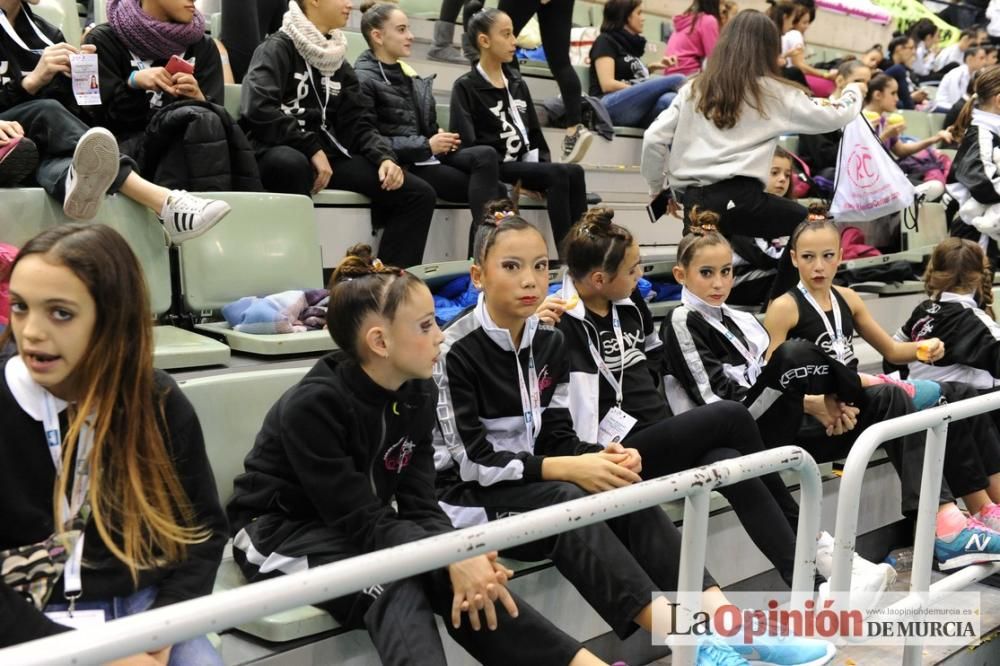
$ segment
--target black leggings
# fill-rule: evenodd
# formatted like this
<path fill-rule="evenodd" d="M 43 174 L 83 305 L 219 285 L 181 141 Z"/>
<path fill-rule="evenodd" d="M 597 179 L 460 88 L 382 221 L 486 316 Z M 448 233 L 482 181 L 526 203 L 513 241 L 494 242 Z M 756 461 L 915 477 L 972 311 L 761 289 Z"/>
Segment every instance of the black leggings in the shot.
<path fill-rule="evenodd" d="M 582 87 L 579 79 L 570 61 L 569 52 L 574 0 L 552 0 L 544 5 L 538 0 L 499 0 L 499 9 L 507 13 L 511 18 L 515 35 L 519 34 L 532 16 L 537 14 L 541 37 L 545 50 L 548 66 L 557 83 L 565 106 L 566 122 L 571 127 L 580 123 L 582 118 L 582 108 L 581 103 Z M 514 65 L 518 64 L 515 58 Z"/>
<path fill-rule="evenodd" d="M 587 209 L 585 173 L 581 165 L 547 162 L 521 162 L 504 162 L 500 164 L 500 177 L 504 182 L 515 184 L 519 181 L 525 189 L 542 192 L 546 197 L 549 220 L 557 248 L 572 226 L 577 222 Z"/>
<path fill-rule="evenodd" d="M 471 146 L 450 154 L 438 156 L 439 165 L 427 166 L 411 166 L 408 171 L 412 176 L 427 182 L 434 190 L 439 198 L 450 202 L 469 203 L 474 226 L 483 220 L 485 204 L 494 199 L 506 196 L 506 189 L 499 183 L 499 165 L 496 152 L 491 146 Z"/>
<path fill-rule="evenodd" d="M 436 202 L 435 190 L 424 181 L 408 174 L 400 188 L 392 191 L 383 190 L 379 182 L 377 167 L 361 156 L 345 158 L 341 155 L 328 154 L 333 173 L 327 187 L 360 193 L 371 199 L 371 216 L 373 229 L 385 228 L 378 250 L 379 258 L 387 264 L 404 268 L 420 264 L 423 258 L 428 233 Z M 311 162 L 302 152 L 287 146 L 276 146 L 257 153 L 257 158 L 264 187 L 267 191 L 308 195 L 316 175 Z"/>
<path fill-rule="evenodd" d="M 282 23 L 283 16 L 289 6 L 285 0 L 222 0 L 222 22 L 220 39 L 227 49 L 230 63 L 236 83 L 241 82 L 248 69 L 251 58 L 255 50 L 264 40 L 267 35 L 277 32 Z"/>
<path fill-rule="evenodd" d="M 683 192 L 682 203 L 685 210 L 690 211 L 694 206 L 717 213 L 720 217 L 719 230 L 726 237 L 738 235 L 771 239 L 791 235 L 797 225 L 806 219 L 808 210 L 792 200 L 765 193 L 763 183 L 754 178 L 739 176 L 702 187 L 690 186 Z M 795 285 L 798 280 L 798 273 L 792 264 L 789 252 L 785 252 L 779 262 L 777 275 L 771 287 L 769 299 L 777 298 Z"/>
<path fill-rule="evenodd" d="M 439 20 L 451 23 L 456 23 L 459 14 L 465 4 L 465 0 L 442 0 L 442 4 L 439 17 Z"/>
<path fill-rule="evenodd" d="M 638 450 L 642 457 L 642 478 L 650 479 L 765 450 L 753 418 L 745 407 L 733 401 L 722 401 L 703 406 L 652 424 L 625 439 L 624 445 Z M 770 474 L 717 489 L 729 502 L 751 539 L 774 566 L 787 584 L 791 585 L 794 566 L 795 526 L 798 512 L 796 503 L 778 474 Z"/>

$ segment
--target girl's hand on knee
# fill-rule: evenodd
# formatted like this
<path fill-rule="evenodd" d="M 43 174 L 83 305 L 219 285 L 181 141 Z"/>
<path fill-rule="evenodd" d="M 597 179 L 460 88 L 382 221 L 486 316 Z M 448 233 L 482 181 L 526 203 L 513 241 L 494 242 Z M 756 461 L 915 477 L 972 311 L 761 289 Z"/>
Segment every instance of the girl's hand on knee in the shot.
<path fill-rule="evenodd" d="M 332 168 L 328 158 L 323 150 L 318 150 L 310 159 L 316 175 L 311 191 L 313 195 L 326 188 L 332 176 Z"/>
<path fill-rule="evenodd" d="M 605 453 L 616 454 L 621 454 L 626 457 L 617 463 L 635 473 L 640 475 L 642 468 L 641 455 L 635 448 L 627 448 L 618 442 L 611 442 L 605 449 Z"/>
<path fill-rule="evenodd" d="M 17 121 L 4 121 L 0 120 L 0 145 L 5 145 L 10 142 L 11 139 L 24 136 L 24 132 L 22 127 Z"/>
<path fill-rule="evenodd" d="M 477 631 L 481 629 L 480 611 L 483 611 L 487 626 L 491 631 L 497 628 L 497 619 L 495 602 L 499 601 L 511 617 L 517 617 L 518 609 L 510 593 L 504 585 L 497 583 L 497 573 L 494 554 L 493 561 L 483 555 L 456 562 L 448 566 L 453 592 L 453 600 L 451 617 L 452 625 L 457 629 L 461 624 L 461 613 L 467 613 L 471 627 Z"/>
<path fill-rule="evenodd" d="M 401 168 L 397 164 L 390 160 L 385 160 L 379 165 L 378 175 L 382 188 L 387 191 L 399 189 L 403 185 L 404 179 L 404 174 Z"/>

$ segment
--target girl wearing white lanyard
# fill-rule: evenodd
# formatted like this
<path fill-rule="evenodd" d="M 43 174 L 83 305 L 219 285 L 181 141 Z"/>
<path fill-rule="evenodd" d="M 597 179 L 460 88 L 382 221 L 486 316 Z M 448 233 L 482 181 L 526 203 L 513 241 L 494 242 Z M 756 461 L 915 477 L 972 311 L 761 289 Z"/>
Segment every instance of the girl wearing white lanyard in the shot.
<path fill-rule="evenodd" d="M 841 257 L 839 232 L 830 220 L 822 219 L 803 222 L 791 236 L 788 249 L 800 276 L 800 285 L 771 303 L 764 322 L 771 339 L 768 355 L 771 359 L 785 339 L 802 339 L 816 343 L 831 357 L 854 367 L 858 362 L 853 357 L 852 334 L 855 330 L 891 364 L 933 363 L 944 357 L 944 345 L 937 337 L 911 343 L 894 340 L 876 322 L 859 296 L 850 289 L 831 284 Z M 996 431 L 981 421 L 957 422 L 950 427 L 938 517 L 936 555 L 943 570 L 975 562 L 996 561 L 1000 556 L 1000 547 L 977 546 L 984 539 L 997 533 L 975 520 L 967 520 L 954 504 L 953 497 L 969 497 L 972 506 L 988 505 L 989 470 L 977 461 L 995 457 Z M 819 462 L 846 457 L 858 435 L 869 425 L 913 412 L 922 394 L 908 395 L 907 384 L 881 376 L 860 375 L 864 390 L 854 431 L 833 437 L 796 437 L 796 443 L 811 452 Z M 915 511 L 919 494 L 924 439 L 922 434 L 893 440 L 884 446 L 902 480 L 904 514 Z M 927 382 L 949 402 L 975 394 L 975 390 L 963 384 Z"/>
<path fill-rule="evenodd" d="M 227 532 L 194 410 L 168 376 L 152 369 L 152 335 L 148 303 L 139 262 L 123 238 L 106 225 L 65 224 L 49 229 L 27 243 L 12 267 L 10 333 L 19 353 L 2 365 L 0 387 L 0 502 L 9 507 L 0 544 L 3 555 L 47 552 L 55 572 L 42 586 L 22 587 L 23 581 L 12 578 L 0 582 L 4 598 L 17 594 L 31 603 L 4 604 L 0 614 L 0 648 L 72 628 L 80 628 L 144 610 L 211 593 Z M 220 657 L 202 637 L 123 660 L 121 664 L 170 663 L 222 664 Z"/>
<path fill-rule="evenodd" d="M 478 305 L 448 325 L 436 375 L 440 393 L 438 408 L 441 437 L 437 456 L 440 504 L 459 528 L 639 482 L 646 463 L 637 450 L 609 440 L 607 447 L 579 438 L 573 429 L 571 385 L 567 335 L 540 323 L 535 313 L 548 284 L 548 250 L 541 234 L 524 219 L 511 214 L 495 226 L 485 223 L 477 237 L 471 279 L 482 291 Z M 638 626 L 649 628 L 654 606 L 664 599 L 648 604 L 650 590 L 676 580 L 680 541 L 677 529 L 661 510 L 652 508 L 512 549 L 508 555 L 525 560 L 551 559 L 618 635 L 624 638 Z M 783 651 L 787 664 L 824 663 L 833 653 L 833 647 L 825 642 L 792 640 L 775 650 Z M 700 645 L 699 664 L 743 664 L 744 646 L 720 645 L 709 638 Z M 706 573 L 701 590 L 703 607 L 710 612 L 726 601 L 712 578 Z M 728 420 L 731 412 L 743 411 L 750 433 L 754 424 L 740 405 L 721 406 L 716 415 Z"/>

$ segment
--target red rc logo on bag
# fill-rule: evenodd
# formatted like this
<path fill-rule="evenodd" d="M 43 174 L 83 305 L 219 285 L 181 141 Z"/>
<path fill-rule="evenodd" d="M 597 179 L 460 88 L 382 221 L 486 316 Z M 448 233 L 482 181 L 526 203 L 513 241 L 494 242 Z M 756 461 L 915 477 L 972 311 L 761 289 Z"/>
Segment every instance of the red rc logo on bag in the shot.
<path fill-rule="evenodd" d="M 829 213 L 839 222 L 853 222 L 874 220 L 902 210 L 913 204 L 914 194 L 913 186 L 895 161 L 881 144 L 879 139 L 863 116 L 859 115 L 845 127 L 838 159 L 835 190 Z"/>
<path fill-rule="evenodd" d="M 880 179 L 879 174 L 873 165 L 873 156 L 870 150 L 865 146 L 861 145 L 857 145 L 851 153 L 848 160 L 848 176 L 857 188 L 868 189 L 877 185 Z"/>

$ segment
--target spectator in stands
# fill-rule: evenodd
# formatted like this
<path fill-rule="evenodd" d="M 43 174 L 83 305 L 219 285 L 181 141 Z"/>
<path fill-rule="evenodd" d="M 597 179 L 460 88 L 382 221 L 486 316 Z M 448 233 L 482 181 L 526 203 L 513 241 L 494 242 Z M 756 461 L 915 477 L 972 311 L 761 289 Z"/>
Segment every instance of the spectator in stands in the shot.
<path fill-rule="evenodd" d="M 287 10 L 287 0 L 222 0 L 222 21 L 220 38 L 227 50 L 235 81 L 240 84 L 248 69 L 253 53 L 268 35 L 275 33 L 281 27 L 283 15 Z"/>
<path fill-rule="evenodd" d="M 467 4 L 466 0 L 442 0 L 439 18 L 434 24 L 433 41 L 432 45 L 428 52 L 428 58 L 432 60 L 457 64 L 467 65 L 469 61 L 465 53 L 454 45 L 455 27 L 460 13 Z M 466 43 L 463 38 L 463 51 Z"/>
<path fill-rule="evenodd" d="M 993 45 L 988 45 L 984 47 L 986 55 L 986 61 L 985 66 L 990 66 L 998 64 L 998 57 L 1000 57 L 1000 51 L 998 51 L 999 46 Z"/>
<path fill-rule="evenodd" d="M 818 97 L 828 97 L 836 87 L 832 81 L 836 76 L 836 69 L 821 70 L 814 67 L 806 61 L 806 46 L 804 40 L 804 34 L 811 24 L 811 18 L 815 12 L 814 5 L 811 14 L 808 6 L 783 0 L 769 0 L 768 14 L 781 32 L 781 50 L 785 63 L 784 76 L 807 87 Z"/>
<path fill-rule="evenodd" d="M 495 150 L 501 179 L 505 182 L 545 194 L 553 237 L 559 242 L 587 208 L 585 174 L 580 165 L 551 162 L 548 147 L 540 127 L 528 85 L 517 70 L 508 66 L 514 56 L 514 34 L 512 21 L 505 12 L 495 9 L 485 9 L 472 16 L 466 31 L 479 50 L 480 60 L 474 69 L 457 80 L 452 91 L 450 110 L 450 129 L 459 134 L 463 146 L 488 145 Z"/>
<path fill-rule="evenodd" d="M 505 515 L 549 506 L 640 481 L 645 462 L 637 450 L 614 440 L 625 436 L 621 428 L 606 437 L 606 445 L 578 439 L 570 409 L 570 367 L 562 332 L 540 324 L 535 312 L 548 286 L 548 249 L 538 229 L 513 214 L 493 226 L 483 225 L 477 238 L 471 279 L 482 290 L 477 305 L 447 326 L 442 352 L 434 373 L 441 395 L 437 410 L 441 437 L 435 442 L 440 504 L 457 528 L 481 524 Z M 649 630 L 654 611 L 670 619 L 672 611 L 662 596 L 649 603 L 652 590 L 676 590 L 678 578 L 679 531 L 659 508 L 639 511 L 511 549 L 510 556 L 530 561 L 550 559 L 622 639 L 641 626 Z M 685 444 L 661 449 L 660 456 L 674 456 L 697 465 L 696 444 L 705 441 L 729 444 L 752 437 L 753 423 L 743 407 L 734 405 L 715 408 L 716 418 L 693 417 L 678 423 L 672 442 Z M 734 647 L 745 655 L 753 649 L 785 654 L 762 657 L 771 664 L 827 663 L 834 648 L 822 642 L 793 639 L 779 644 Z M 707 635 L 698 648 L 697 664 L 746 664 L 730 647 Z M 711 614 L 725 598 L 707 571 L 703 580 L 702 606 Z"/>
<path fill-rule="evenodd" d="M 644 20 L 641 0 L 610 0 L 604 5 L 601 31 L 590 50 L 590 95 L 601 98 L 615 126 L 646 128 L 672 102 L 686 78 L 682 75 L 651 76 L 651 68 L 647 68 L 642 59 L 645 52 L 646 40 L 642 35 Z"/>
<path fill-rule="evenodd" d="M 908 35 L 912 37 L 916 46 L 915 51 L 915 57 L 911 69 L 917 81 L 935 80 L 941 77 L 935 75 L 935 61 L 939 50 L 940 38 L 938 26 L 930 19 L 925 17 L 917 21 L 911 26 Z"/>
<path fill-rule="evenodd" d="M 24 136 L 37 145 L 39 164 L 34 180 L 62 204 L 67 217 L 84 220 L 95 218 L 105 194 L 120 193 L 152 210 L 159 218 L 173 243 L 179 243 L 204 233 L 229 213 L 229 206 L 223 202 L 199 198 L 179 190 L 172 191 L 154 184 L 137 175 L 135 161 L 120 153 L 114 135 L 103 129 L 91 129 L 77 116 L 81 113 L 71 92 L 69 56 L 80 52 L 94 53 L 94 46 L 86 45 L 79 49 L 66 43 L 61 31 L 33 14 L 29 6 L 17 0 L 0 0 L 0 7 L 12 29 L 0 31 L 0 70 L 5 72 L 0 89 L 0 121 L 7 123 L 5 135 Z"/>
<path fill-rule="evenodd" d="M 667 42 L 665 49 L 665 56 L 677 60 L 675 64 L 666 68 L 665 74 L 679 74 L 690 76 L 702 71 L 708 58 L 713 52 L 719 37 L 722 20 L 719 0 L 693 0 L 692 5 L 683 13 L 673 17 L 673 31 Z"/>
<path fill-rule="evenodd" d="M 942 79 L 938 88 L 934 103 L 933 111 L 940 113 L 947 113 L 955 103 L 962 98 L 972 76 L 986 65 L 986 53 L 984 47 L 972 47 L 965 51 L 963 64 L 950 70 Z"/>
<path fill-rule="evenodd" d="M 384 261 L 403 266 L 420 265 L 436 201 L 435 190 L 423 180 L 405 175 L 389 140 L 377 132 L 375 113 L 369 101 L 361 92 L 354 68 L 345 60 L 346 38 L 341 30 L 346 24 L 351 8 L 350 0 L 297 0 L 289 3 L 282 27 L 258 48 L 243 83 L 241 122 L 257 151 L 263 185 L 267 190 L 308 195 L 329 188 L 358 192 L 372 199 L 372 222 L 374 229 L 384 229 L 379 251 Z"/>
<path fill-rule="evenodd" d="M 965 92 L 960 100 L 955 102 L 945 115 L 943 127 L 947 128 L 951 128 L 955 125 L 960 114 L 965 105 L 971 98 L 974 93 L 977 79 L 981 70 L 970 76 Z M 952 142 L 944 146 L 950 149 L 958 149 L 958 142 L 954 140 L 954 135 Z"/>
<path fill-rule="evenodd" d="M 363 13 L 361 30 L 371 49 L 361 54 L 355 64 L 361 91 L 375 110 L 379 133 L 388 139 L 401 164 L 408 169 L 407 178 L 423 180 L 433 188 L 439 198 L 457 202 L 470 203 L 473 225 L 470 240 L 479 221 L 483 219 L 485 203 L 499 196 L 506 196 L 506 191 L 500 182 L 497 154 L 491 146 L 481 145 L 462 146 L 460 134 L 445 131 L 438 126 L 435 99 L 432 88 L 433 80 L 420 77 L 402 65 L 401 59 L 410 55 L 413 38 L 406 14 L 394 4 L 375 3 Z"/>
<path fill-rule="evenodd" d="M 564 104 L 567 127 L 562 148 L 562 162 L 577 163 L 583 159 L 593 139 L 593 134 L 582 122 L 582 87 L 578 76 L 570 60 L 569 52 L 574 0 L 499 0 L 498 9 L 510 17 L 515 38 L 533 16 L 537 16 L 542 41 L 545 47 L 546 61 L 559 89 Z M 481 50 L 467 26 L 466 31 L 473 49 Z M 518 67 L 516 59 L 511 59 L 514 69 Z"/>
<path fill-rule="evenodd" d="M 880 44 L 875 44 L 861 55 L 859 59 L 861 63 L 868 67 L 871 72 L 882 69 L 884 60 L 885 60 L 883 50 Z"/>
<path fill-rule="evenodd" d="M 839 231 L 830 220 L 804 222 L 790 240 L 789 249 L 799 271 L 800 284 L 773 302 L 764 321 L 770 340 L 768 359 L 785 340 L 803 340 L 814 343 L 836 360 L 856 370 L 858 363 L 853 344 L 855 332 L 863 338 L 890 364 L 937 363 L 946 353 L 945 343 L 935 337 L 907 343 L 892 339 L 874 320 L 861 298 L 852 289 L 833 286 L 832 279 L 841 258 Z M 958 423 L 959 430 L 949 429 L 943 483 L 940 495 L 935 553 L 941 568 L 947 570 L 974 563 L 1000 561 L 1000 546 L 992 531 L 974 518 L 967 519 L 954 504 L 954 496 L 961 496 L 977 508 L 988 502 L 989 475 L 1000 469 L 1000 440 L 989 416 Z M 936 404 L 940 398 L 950 403 L 976 394 L 964 384 L 925 382 L 920 387 L 886 377 L 861 374 L 861 383 L 866 389 L 858 426 L 864 426 L 914 411 L 914 402 Z M 903 481 L 903 514 L 912 515 L 917 509 L 923 453 L 923 435 L 910 435 L 884 447 Z M 845 457 L 857 435 L 833 439 L 796 437 L 796 442 L 822 461 Z M 985 455 L 994 460 L 987 469 L 980 462 Z"/>
<path fill-rule="evenodd" d="M 968 28 L 961 31 L 958 40 L 954 43 L 941 49 L 937 55 L 934 62 L 934 71 L 943 75 L 955 67 L 960 66 L 963 62 L 965 52 L 970 48 L 976 45 L 977 28 Z"/>
<path fill-rule="evenodd" d="M 333 274 L 328 315 L 328 330 L 341 351 L 326 356 L 270 410 L 245 464 L 246 472 L 236 479 L 228 510 L 234 534 L 234 559 L 251 582 L 358 556 L 453 530 L 453 526 L 435 499 L 432 435 L 438 398 L 432 374 L 443 336 L 434 319 L 434 305 L 428 288 L 410 273 L 374 261 L 369 246 L 354 246 Z M 382 664 L 393 666 L 412 663 L 447 664 L 434 615 L 441 616 L 450 635 L 478 661 L 487 664 L 552 663 L 578 666 L 604 664 L 506 589 L 512 573 L 492 553 L 461 560 L 443 568 L 319 604 L 347 628 L 367 628 Z M 264 557 L 284 562 L 274 567 L 264 565 Z M 382 428 L 381 441 L 371 437 Z"/>
<path fill-rule="evenodd" d="M 95 27 L 83 41 L 96 47 L 99 61 L 101 104 L 92 111 L 95 123 L 110 130 L 118 138 L 122 152 L 136 160 L 140 171 L 168 187 L 201 191 L 262 191 L 262 187 L 252 149 L 239 127 L 223 108 L 224 84 L 220 55 L 212 39 L 205 35 L 205 17 L 185 0 L 108 0 L 108 22 Z"/>
<path fill-rule="evenodd" d="M 910 78 L 910 66 L 916 57 L 914 42 L 910 36 L 901 36 L 893 39 L 888 46 L 889 56 L 892 63 L 889 67 L 883 68 L 885 74 L 895 79 L 898 84 L 899 107 L 905 110 L 914 110 L 918 104 L 922 104 L 928 97 L 926 92 L 917 88 Z"/>
<path fill-rule="evenodd" d="M 22 567 L 20 582 L 0 582 L 0 648 L 64 631 L 73 619 L 54 620 L 41 613 L 63 613 L 68 609 L 103 611 L 107 620 L 211 594 L 227 536 L 226 518 L 220 506 L 196 413 L 169 375 L 153 368 L 153 338 L 150 302 L 139 262 L 125 240 L 108 226 L 97 224 L 60 224 L 46 230 L 24 245 L 11 271 L 11 326 L 3 341 L 16 340 L 18 354 L 5 362 L 0 383 L 0 467 L 4 476 L 0 489 L 3 505 L 17 508 L 5 513 L 1 547 L 6 581 L 18 580 L 9 567 Z M 200 637 L 114 663 L 119 664 L 222 665 L 222 659 L 206 638 Z M 82 562 L 82 571 L 75 577 L 69 562 Z"/>
<path fill-rule="evenodd" d="M 907 122 L 896 111 L 898 85 L 896 80 L 884 74 L 878 74 L 870 82 L 866 97 L 864 114 L 869 123 L 878 134 L 881 142 L 897 159 L 899 166 L 911 181 L 918 183 L 917 194 L 930 201 L 935 201 L 943 195 L 946 176 L 951 166 L 951 159 L 934 149 L 937 144 L 951 142 L 953 138 L 949 129 L 943 129 L 930 137 L 918 140 L 903 140 Z"/>
<path fill-rule="evenodd" d="M 641 173 L 648 183 L 650 196 L 658 196 L 663 190 L 671 189 L 675 198 L 688 212 L 694 207 L 719 213 L 722 235 L 773 238 L 788 235 L 806 217 L 807 209 L 792 201 L 765 193 L 774 149 L 782 133 L 826 133 L 843 126 L 860 112 L 864 94 L 863 83 L 848 84 L 839 100 L 813 100 L 794 84 L 779 77 L 780 38 L 774 22 L 760 12 L 746 10 L 737 15 L 727 27 L 705 72 L 683 87 L 674 104 L 653 123 L 644 135 Z M 783 294 L 795 271 L 784 257 L 773 295 Z"/>
<path fill-rule="evenodd" d="M 645 480 L 681 471 L 687 468 L 764 450 L 749 413 L 733 404 L 718 401 L 682 415 L 672 415 L 659 390 L 663 348 L 648 308 L 636 289 L 642 271 L 638 244 L 628 229 L 612 223 L 613 211 L 607 207 L 590 210 L 568 235 L 561 254 L 568 271 L 560 291 L 544 303 L 537 313 L 542 322 L 554 324 L 564 335 L 569 366 L 569 407 L 577 437 L 582 441 L 595 441 L 603 445 L 615 433 L 612 424 L 624 412 L 634 423 L 620 441 L 626 447 L 636 448 L 642 459 L 641 475 Z M 791 586 L 798 507 L 779 475 L 773 474 L 718 489 L 729 501 L 751 539 L 774 565 L 785 582 Z M 710 424 L 732 419 L 739 424 L 735 429 L 749 434 L 743 439 L 718 440 L 719 430 Z M 890 581 L 883 570 L 874 585 L 883 590 Z M 686 442 L 683 448 L 671 443 Z"/>
<path fill-rule="evenodd" d="M 1000 65 L 982 69 L 976 79 L 975 92 L 965 105 L 952 129 L 953 138 L 960 144 L 947 179 L 946 189 L 952 200 L 946 210 L 951 235 L 976 241 L 983 245 L 993 270 L 1000 270 L 1000 249 L 998 245 L 1000 232 L 1000 182 L 997 178 L 998 167 L 995 156 L 1000 145 Z M 982 149 L 986 145 L 993 145 L 992 151 Z"/>
<path fill-rule="evenodd" d="M 840 142 L 843 132 L 839 128 L 828 133 L 816 134 L 803 134 L 799 136 L 797 153 L 808 166 L 813 177 L 822 177 L 831 183 L 835 182 L 835 173 Z M 867 85 L 872 76 L 872 70 L 860 60 L 849 60 L 840 65 L 835 83 L 837 87 L 830 99 L 839 99 L 848 84 L 853 83 L 863 83 Z"/>

